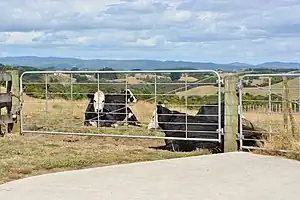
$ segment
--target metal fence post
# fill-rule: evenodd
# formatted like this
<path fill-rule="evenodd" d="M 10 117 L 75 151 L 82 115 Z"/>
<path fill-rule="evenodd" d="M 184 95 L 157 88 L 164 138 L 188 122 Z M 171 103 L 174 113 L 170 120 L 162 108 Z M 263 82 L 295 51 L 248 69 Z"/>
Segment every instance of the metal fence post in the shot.
<path fill-rule="evenodd" d="M 225 96 L 225 125 L 224 146 L 224 152 L 228 152 L 237 151 L 237 143 L 238 123 L 238 98 L 236 94 L 236 87 L 238 79 L 238 75 L 229 75 L 225 77 L 225 86 L 224 90 Z"/>

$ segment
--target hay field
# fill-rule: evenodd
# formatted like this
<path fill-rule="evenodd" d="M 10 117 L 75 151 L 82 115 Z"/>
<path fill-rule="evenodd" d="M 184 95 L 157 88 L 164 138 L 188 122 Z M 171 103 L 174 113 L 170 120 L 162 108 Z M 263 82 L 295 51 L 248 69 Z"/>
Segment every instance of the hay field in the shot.
<path fill-rule="evenodd" d="M 146 82 L 142 80 L 135 77 L 127 77 L 127 83 L 130 84 L 137 84 L 144 83 Z M 112 80 L 106 80 L 109 82 L 113 82 L 126 83 L 126 79 L 116 79 Z"/>
<path fill-rule="evenodd" d="M 54 172 L 77 169 L 124 163 L 175 158 L 208 154 L 208 151 L 202 150 L 191 152 L 172 152 L 150 148 L 164 145 L 164 140 L 142 139 L 102 137 L 55 135 L 46 135 L 26 133 L 23 137 L 16 133 L 12 133 L 0 138 L 0 184 L 25 177 Z M 56 99 L 48 101 L 48 113 L 47 120 L 45 120 L 45 100 L 35 99 L 24 95 L 24 108 L 23 106 L 25 130 L 36 130 L 43 131 L 47 130 L 46 124 L 50 130 L 89 133 L 97 133 L 97 128 L 91 127 L 83 127 L 84 113 L 89 100 L 73 101 L 69 101 Z M 146 127 L 152 115 L 154 105 L 140 100 L 136 105 L 132 106 L 133 111 L 136 113 L 137 117 L 144 125 L 142 128 L 129 126 L 127 130 L 106 129 L 101 129 L 101 134 L 102 132 L 113 134 L 150 135 L 154 135 L 163 136 L 161 132 L 148 131 Z"/>
<path fill-rule="evenodd" d="M 188 77 L 184 76 L 181 76 L 179 80 L 179 81 L 183 82 L 187 81 L 188 82 L 195 82 L 199 80 L 199 79 L 196 78 L 191 76 L 186 76 Z"/>
<path fill-rule="evenodd" d="M 198 95 L 202 96 L 207 95 L 213 95 L 217 94 L 218 90 L 218 88 L 210 85 L 205 85 L 203 86 L 195 87 L 191 89 L 184 91 L 180 92 L 176 92 L 176 95 L 180 96 L 180 97 L 188 95 Z"/>
<path fill-rule="evenodd" d="M 53 99 L 49 100 L 37 99 L 24 95 L 24 103 L 23 107 L 24 121 L 24 129 L 34 131 L 48 131 L 46 130 L 55 131 L 89 133 L 102 133 L 136 135 L 163 136 L 163 132 L 147 131 L 147 126 L 150 121 L 152 117 L 153 112 L 155 108 L 155 105 L 145 101 L 139 101 L 131 106 L 131 107 L 137 118 L 141 123 L 143 127 L 127 126 L 121 126 L 117 128 L 107 127 L 102 127 L 100 128 L 83 126 L 84 118 L 84 113 L 87 106 L 89 100 L 68 101 L 63 99 Z M 195 114 L 198 110 L 185 110 L 185 107 L 176 107 L 168 107 L 171 109 L 175 109 L 181 112 L 186 112 L 190 114 Z"/>

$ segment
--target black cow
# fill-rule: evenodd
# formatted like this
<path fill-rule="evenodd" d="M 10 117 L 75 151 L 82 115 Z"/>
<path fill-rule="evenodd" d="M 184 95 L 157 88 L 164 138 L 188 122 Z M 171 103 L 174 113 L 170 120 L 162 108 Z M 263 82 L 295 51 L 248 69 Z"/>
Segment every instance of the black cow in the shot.
<path fill-rule="evenodd" d="M 262 132 L 266 132 L 263 129 L 255 127 L 254 126 L 250 121 L 246 119 L 242 116 L 243 120 L 245 123 L 242 124 L 244 139 L 245 139 L 243 142 L 245 146 L 258 146 L 257 142 L 254 140 L 258 140 L 262 138 Z M 209 123 L 218 123 L 218 104 L 214 104 L 216 105 L 202 105 L 199 109 L 197 114 L 196 115 L 200 120 L 201 121 Z M 224 131 L 225 123 L 224 117 L 225 115 L 225 105 L 223 101 L 221 104 L 221 127 Z M 238 114 L 238 133 L 240 133 L 240 114 Z M 239 148 L 240 144 L 238 141 L 238 146 Z M 218 128 L 217 124 L 216 126 L 216 130 Z"/>
<path fill-rule="evenodd" d="M 166 137 L 180 137 L 197 138 L 218 139 L 218 135 L 215 125 L 207 126 L 199 123 L 203 123 L 197 116 L 187 115 L 183 113 L 176 111 L 172 111 L 160 104 L 159 103 L 153 113 L 152 119 L 148 125 L 148 129 L 156 129 L 161 128 L 164 132 Z M 220 143 L 216 141 L 195 141 L 181 140 L 165 139 L 165 149 L 175 151 L 191 151 L 200 148 L 210 149 L 214 152 L 221 152 Z M 187 123 L 185 122 L 187 118 Z M 186 130 L 187 128 L 187 134 Z"/>
<path fill-rule="evenodd" d="M 111 94 L 113 95 L 104 95 L 103 91 L 98 91 L 92 95 L 87 95 L 90 101 L 85 113 L 85 120 L 84 125 L 88 126 L 92 125 L 93 126 L 115 126 L 116 128 L 118 122 L 124 122 L 127 120 L 130 125 L 140 126 L 140 124 L 136 117 L 128 106 L 128 104 L 126 108 L 126 103 L 135 103 L 137 100 L 130 90 L 128 88 L 126 91 L 122 91 L 121 94 L 117 95 Z M 127 115 L 125 114 L 127 109 Z"/>
<path fill-rule="evenodd" d="M 187 115 L 187 138 L 204 138 L 217 139 L 218 135 L 216 131 L 218 128 L 218 106 L 208 106 L 204 105 L 206 106 L 201 106 L 196 116 Z M 153 113 L 152 119 L 148 125 L 148 129 L 156 129 L 161 128 L 164 132 L 166 137 L 186 137 L 186 114 L 177 111 L 173 111 L 166 108 L 162 105 L 158 104 L 156 109 Z M 165 149 L 169 150 L 182 151 L 188 151 L 193 150 L 197 148 L 206 148 L 211 149 L 215 152 L 223 152 L 223 140 L 222 143 L 206 141 L 193 141 L 173 140 L 165 139 Z M 251 139 L 249 140 L 244 140 L 244 145 L 249 146 L 258 146 L 255 140 L 261 138 L 262 134 L 254 132 L 256 131 L 252 123 L 248 121 L 251 125 L 250 127 L 243 124 L 243 133 L 246 139 Z M 224 128 L 224 103 L 221 104 L 221 128 L 225 129 Z M 237 139 L 237 144 L 239 148 L 239 142 Z M 204 116 L 206 115 L 216 115 L 214 116 Z"/>

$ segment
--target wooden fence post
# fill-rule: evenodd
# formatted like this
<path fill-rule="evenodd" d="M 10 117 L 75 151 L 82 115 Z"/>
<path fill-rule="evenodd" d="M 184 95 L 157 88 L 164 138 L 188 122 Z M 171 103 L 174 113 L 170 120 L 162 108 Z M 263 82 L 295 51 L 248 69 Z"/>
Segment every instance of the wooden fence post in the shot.
<path fill-rule="evenodd" d="M 284 103 L 285 107 L 284 114 L 284 123 L 286 123 L 287 129 L 286 129 L 288 132 L 288 116 L 289 116 L 291 124 L 291 131 L 294 136 L 295 132 L 295 120 L 292 111 L 292 105 L 291 101 L 290 94 L 287 81 L 287 77 L 283 77 L 284 91 L 285 96 Z"/>
<path fill-rule="evenodd" d="M 11 91 L 14 95 L 19 96 L 20 87 L 19 84 L 19 74 L 18 70 L 6 70 L 11 73 L 12 78 L 12 82 Z M 20 127 L 20 116 L 17 116 L 17 120 L 13 125 L 12 133 L 13 131 L 13 133 L 22 131 L 21 130 Z M 19 100 L 17 98 L 13 97 L 12 100 L 12 109 L 14 112 L 19 105 Z"/>
<path fill-rule="evenodd" d="M 225 86 L 224 90 L 225 96 L 225 123 L 224 148 L 224 152 L 228 152 L 237 151 L 237 144 L 238 124 L 238 98 L 236 94 L 236 88 L 238 79 L 238 75 L 230 75 L 225 77 Z"/>

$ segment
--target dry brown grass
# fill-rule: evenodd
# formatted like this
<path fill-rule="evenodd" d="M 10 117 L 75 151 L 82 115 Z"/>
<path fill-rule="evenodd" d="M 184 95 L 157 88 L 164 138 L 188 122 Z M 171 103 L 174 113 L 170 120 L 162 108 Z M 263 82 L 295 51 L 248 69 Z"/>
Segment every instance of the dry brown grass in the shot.
<path fill-rule="evenodd" d="M 179 81 L 186 82 L 184 81 L 190 82 L 194 82 L 198 81 L 198 79 L 194 77 L 188 76 L 187 77 L 184 75 L 180 77 Z"/>
<path fill-rule="evenodd" d="M 26 132 L 23 137 L 15 133 L 7 136 L 0 138 L 0 144 L 1 148 L 0 155 L 0 183 L 35 175 L 67 170 L 116 164 L 143 161 L 174 158 L 207 154 L 209 151 L 196 151 L 187 153 L 171 152 L 160 150 L 156 150 L 148 147 L 155 147 L 164 145 L 164 140 L 129 139 L 114 138 L 108 137 L 72 136 L 31 134 Z M 83 121 L 84 113 L 88 100 L 74 101 L 72 102 L 64 100 L 48 100 L 47 104 L 48 110 L 48 120 L 45 120 L 46 115 L 42 113 L 46 107 L 45 100 L 35 99 L 24 95 L 24 105 L 23 109 L 24 115 L 24 129 L 31 130 L 47 131 L 46 123 L 49 126 L 49 130 L 88 133 L 97 133 L 97 128 L 91 127 L 83 127 Z M 149 131 L 145 128 L 152 116 L 154 105 L 144 101 L 140 101 L 131 107 L 141 122 L 143 122 L 144 127 L 121 127 L 117 130 L 112 128 L 100 129 L 101 133 L 118 134 L 137 135 L 162 136 L 162 132 Z"/>
<path fill-rule="evenodd" d="M 0 139 L 0 144 L 1 148 L 0 155 L 0 184 L 10 181 L 30 176 L 54 172 L 100 166 L 154 160 L 165 159 L 206 154 L 206 151 L 196 151 L 188 153 L 176 153 L 165 151 L 152 149 L 148 147 L 162 145 L 162 141 L 154 140 L 121 139 L 80 136 L 36 135 L 28 134 L 21 136 L 14 134 Z"/>
<path fill-rule="evenodd" d="M 141 78 L 139 79 L 143 78 L 141 79 L 151 78 L 155 78 L 156 77 L 158 79 L 163 78 L 170 79 L 170 77 L 166 76 L 156 75 L 149 73 L 139 73 L 135 74 L 136 79 L 137 78 Z"/>
<path fill-rule="evenodd" d="M 294 78 L 296 79 L 289 80 L 287 81 L 290 94 L 290 98 L 294 100 L 297 99 L 299 99 L 299 94 L 300 90 L 299 85 L 299 78 Z M 268 95 L 269 88 L 267 85 L 266 87 L 262 87 L 260 88 L 256 87 L 250 88 L 245 88 L 242 90 L 246 93 L 247 92 L 253 95 L 260 95 L 264 96 Z M 283 82 L 278 82 L 280 83 L 273 84 L 271 87 L 271 92 L 277 94 L 282 95 L 283 89 Z"/>
<path fill-rule="evenodd" d="M 0 139 L 0 183 L 1 183 L 25 177 L 59 171 L 125 163 L 150 160 L 165 159 L 206 154 L 208 151 L 198 151 L 187 153 L 177 153 L 159 150 L 155 150 L 148 147 L 160 146 L 164 144 L 163 140 L 127 139 L 105 137 L 73 136 L 45 135 L 36 135 L 27 133 L 23 136 L 12 134 Z M 88 100 L 75 101 L 71 102 L 69 101 L 56 99 L 47 101 L 48 109 L 47 124 L 50 130 L 89 133 L 97 133 L 99 129 L 92 127 L 83 127 L 83 121 L 84 113 Z M 283 117 L 279 114 L 268 115 L 265 111 L 256 111 L 254 112 L 247 112 L 243 114 L 256 125 L 268 129 L 268 123 L 272 123 L 272 131 L 277 131 L 281 133 L 277 136 L 268 139 L 264 147 L 271 149 L 285 149 L 300 152 L 300 140 L 289 135 L 284 135 L 283 125 L 275 125 L 275 123 L 283 124 Z M 132 126 L 127 129 L 100 129 L 101 133 L 117 134 L 138 135 L 163 136 L 161 132 L 148 131 L 145 127 L 151 118 L 155 105 L 144 101 L 138 101 L 132 108 L 138 119 L 144 124 L 142 128 Z M 46 123 L 46 115 L 41 112 L 45 110 L 45 100 L 35 99 L 24 95 L 25 102 L 23 107 L 25 127 L 26 130 L 47 130 Z M 180 111 L 195 114 L 194 110 L 187 111 L 182 108 L 169 107 Z M 297 123 L 300 119 L 300 116 L 295 116 Z M 293 158 L 300 159 L 299 157 L 288 156 Z"/>
<path fill-rule="evenodd" d="M 215 95 L 217 93 L 218 89 L 218 88 L 213 86 L 207 85 L 205 86 L 201 86 L 190 89 L 186 91 L 178 92 L 176 92 L 176 95 L 180 96 L 193 95 L 198 96 L 198 95 L 202 96 L 207 95 Z"/>
<path fill-rule="evenodd" d="M 24 119 L 24 125 L 25 129 L 30 130 L 47 130 L 47 125 L 50 130 L 63 131 L 97 133 L 98 129 L 93 127 L 89 127 L 83 126 L 84 117 L 84 113 L 87 105 L 88 104 L 88 100 L 69 101 L 61 99 L 48 100 L 46 104 L 46 100 L 32 98 L 24 95 L 24 103 L 23 107 Z M 146 131 L 145 129 L 151 119 L 155 106 L 155 105 L 145 101 L 138 101 L 137 103 L 132 105 L 131 107 L 137 118 L 141 123 L 143 127 L 133 127 L 125 128 L 127 126 L 121 127 L 117 130 L 114 128 L 99 128 L 100 132 L 110 132 L 113 134 L 129 134 L 156 135 L 160 136 L 163 134 L 160 132 Z M 173 106 L 169 109 L 175 109 L 181 112 L 186 112 L 194 115 L 197 110 L 187 110 L 183 107 L 175 107 Z M 48 111 L 46 114 L 46 108 Z"/>
<path fill-rule="evenodd" d="M 128 84 L 134 84 L 145 83 L 144 81 L 139 79 L 135 77 L 127 77 L 127 80 Z M 113 82 L 126 83 L 126 79 L 116 79 L 112 80 L 109 80 L 109 82 Z"/>
<path fill-rule="evenodd" d="M 300 121 L 300 114 L 295 114 L 293 115 L 295 119 L 296 125 L 295 134 L 293 137 L 291 130 L 291 126 L 289 122 L 288 129 L 284 128 L 283 114 L 270 114 L 265 111 L 266 110 L 258 109 L 252 112 L 244 112 L 244 116 L 249 120 L 256 126 L 263 128 L 269 132 L 275 133 L 271 135 L 266 135 L 266 138 L 264 139 L 264 143 L 261 147 L 265 148 L 269 151 L 254 151 L 257 153 L 277 155 L 282 155 L 277 150 L 286 150 L 290 152 L 290 153 L 284 155 L 288 157 L 300 160 L 300 129 L 297 125 Z"/>

